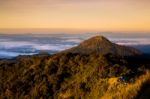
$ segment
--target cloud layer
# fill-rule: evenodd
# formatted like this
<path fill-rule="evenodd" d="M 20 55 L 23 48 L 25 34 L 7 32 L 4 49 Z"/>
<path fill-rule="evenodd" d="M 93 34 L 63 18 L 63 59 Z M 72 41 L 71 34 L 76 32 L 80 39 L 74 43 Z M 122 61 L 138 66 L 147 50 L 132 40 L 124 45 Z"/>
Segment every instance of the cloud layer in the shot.
<path fill-rule="evenodd" d="M 67 49 L 77 45 L 84 40 L 93 36 L 95 34 L 65 34 L 58 34 L 60 35 L 54 34 L 48 34 L 46 35 L 1 35 L 0 38 L 0 57 L 14 57 L 20 55 L 30 55 L 39 53 L 41 51 L 45 51 L 50 53 L 51 54 Z M 150 46 L 150 39 L 146 37 L 113 37 L 109 36 L 108 38 L 113 42 L 118 44 L 120 45 L 124 45 L 136 47 L 142 50 L 142 49 L 146 49 L 144 47 L 148 48 L 150 48 L 146 46 Z M 145 50 L 148 51 L 148 49 Z M 141 46 L 145 46 L 143 47 Z"/>

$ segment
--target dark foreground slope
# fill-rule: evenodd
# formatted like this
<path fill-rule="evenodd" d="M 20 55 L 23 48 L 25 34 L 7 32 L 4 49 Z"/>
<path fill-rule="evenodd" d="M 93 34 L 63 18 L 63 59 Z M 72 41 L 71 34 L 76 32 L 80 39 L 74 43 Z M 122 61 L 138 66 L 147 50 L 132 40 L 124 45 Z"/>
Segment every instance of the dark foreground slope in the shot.
<path fill-rule="evenodd" d="M 67 52 L 61 53 L 54 55 L 42 55 L 26 56 L 18 57 L 12 60 L 0 60 L 0 98 L 3 99 L 40 99 L 38 98 L 45 99 L 135 99 L 149 99 L 149 83 L 150 77 L 149 66 L 149 62 L 143 62 L 143 60 L 141 64 L 133 65 L 134 61 L 129 61 L 129 57 L 123 57 L 118 55 L 110 54 L 103 55 L 95 52 L 89 54 Z M 130 60 L 132 60 L 133 55 Z M 122 77 L 123 79 L 118 78 Z"/>

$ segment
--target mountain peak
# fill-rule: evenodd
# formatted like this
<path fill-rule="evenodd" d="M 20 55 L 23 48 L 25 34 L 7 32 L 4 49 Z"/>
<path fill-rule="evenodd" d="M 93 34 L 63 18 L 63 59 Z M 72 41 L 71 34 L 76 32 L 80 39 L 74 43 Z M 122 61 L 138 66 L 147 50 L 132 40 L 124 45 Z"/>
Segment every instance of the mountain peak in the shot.
<path fill-rule="evenodd" d="M 95 53 L 101 54 L 103 55 L 112 53 L 111 54 L 122 56 L 128 56 L 137 55 L 141 54 L 141 52 L 131 47 L 124 46 L 118 45 L 114 43 L 113 43 L 103 36 L 96 36 L 92 37 L 82 42 L 77 46 L 67 50 L 65 50 L 65 52 L 76 53 L 86 54 Z"/>
<path fill-rule="evenodd" d="M 93 37 L 92 37 L 88 40 L 106 40 L 108 39 L 103 36 L 95 36 Z"/>
<path fill-rule="evenodd" d="M 112 44 L 111 43 L 108 39 L 103 36 L 95 36 L 93 37 L 92 37 L 86 40 L 81 43 L 80 44 L 79 46 L 89 47 L 94 48 L 100 47 L 100 46 Z"/>
<path fill-rule="evenodd" d="M 85 42 L 89 41 L 93 41 L 102 42 L 103 41 L 110 42 L 108 39 L 103 36 L 95 36 L 93 37 L 92 37 L 84 41 Z"/>

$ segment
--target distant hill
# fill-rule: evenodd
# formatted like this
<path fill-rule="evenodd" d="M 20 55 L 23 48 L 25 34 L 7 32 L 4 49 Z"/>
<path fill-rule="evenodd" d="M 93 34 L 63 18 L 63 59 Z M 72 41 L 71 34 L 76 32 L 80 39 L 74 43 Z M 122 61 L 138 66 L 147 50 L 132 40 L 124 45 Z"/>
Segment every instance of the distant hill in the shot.
<path fill-rule="evenodd" d="M 140 55 L 141 53 L 140 51 L 134 48 L 125 46 L 118 45 L 114 43 L 113 43 L 106 38 L 102 36 L 97 36 L 93 37 L 80 43 L 79 45 L 70 49 L 64 51 L 62 52 L 78 53 L 83 54 L 87 54 L 96 53 L 104 55 L 109 54 L 117 55 L 122 56 L 129 56 Z"/>

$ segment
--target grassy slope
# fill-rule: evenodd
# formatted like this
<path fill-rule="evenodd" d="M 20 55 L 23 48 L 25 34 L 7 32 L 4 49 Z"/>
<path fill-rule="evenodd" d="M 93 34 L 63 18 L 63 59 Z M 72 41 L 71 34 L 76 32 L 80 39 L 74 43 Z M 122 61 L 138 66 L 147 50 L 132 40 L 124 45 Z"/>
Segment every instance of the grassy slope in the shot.
<path fill-rule="evenodd" d="M 27 98 L 25 99 L 35 98 L 54 99 L 52 98 L 59 99 L 73 98 L 77 99 L 81 98 L 82 99 L 128 99 L 143 97 L 145 98 L 144 94 L 147 94 L 149 86 L 145 87 L 144 86 L 150 79 L 150 74 L 148 69 L 146 72 L 132 78 L 136 81 L 126 84 L 116 81 L 119 76 L 127 74 L 134 70 L 127 68 L 129 64 L 123 59 L 116 57 L 109 56 L 109 57 L 93 54 L 89 55 L 85 55 L 73 54 L 67 53 L 69 54 L 59 54 L 52 56 L 35 56 L 19 58 L 15 61 L 0 61 L 0 99 L 6 98 L 13 99 L 22 99 Z M 140 90 L 144 90 L 142 94 Z M 136 68 L 134 71 L 138 71 Z M 146 71 L 143 68 L 142 71 Z"/>

